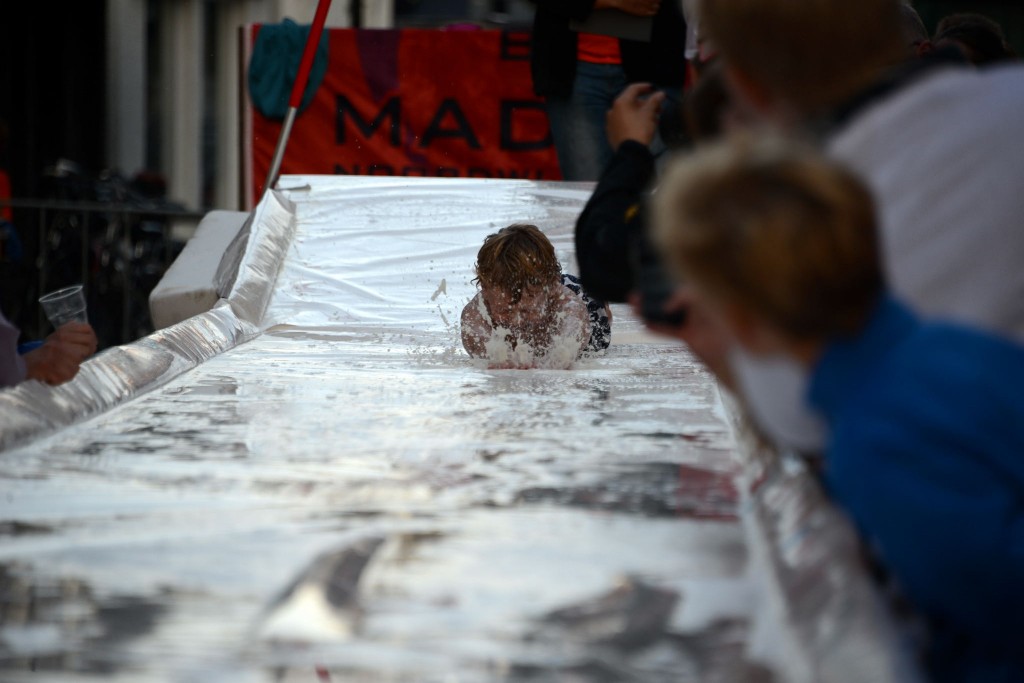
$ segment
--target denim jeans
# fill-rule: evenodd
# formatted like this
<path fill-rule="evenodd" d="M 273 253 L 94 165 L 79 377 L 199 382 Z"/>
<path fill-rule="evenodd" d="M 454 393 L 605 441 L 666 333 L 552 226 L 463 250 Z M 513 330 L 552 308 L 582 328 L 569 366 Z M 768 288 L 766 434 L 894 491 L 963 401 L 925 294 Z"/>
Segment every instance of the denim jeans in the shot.
<path fill-rule="evenodd" d="M 548 97 L 546 103 L 547 112 L 563 178 L 576 181 L 596 181 L 611 158 L 613 151 L 609 145 L 605 131 L 605 117 L 614 100 L 627 85 L 625 74 L 620 65 L 595 64 L 587 62 L 577 62 L 577 71 L 571 94 L 567 97 Z"/>
<path fill-rule="evenodd" d="M 563 179 L 575 181 L 597 181 L 614 154 L 606 136 L 606 115 L 615 99 L 628 84 L 621 65 L 597 64 L 579 61 L 572 92 L 568 97 L 547 97 L 546 107 Z M 677 111 L 682 88 L 661 88 L 667 98 L 662 111 Z M 657 157 L 666 149 L 660 134 L 656 134 L 651 146 L 652 151 Z"/>

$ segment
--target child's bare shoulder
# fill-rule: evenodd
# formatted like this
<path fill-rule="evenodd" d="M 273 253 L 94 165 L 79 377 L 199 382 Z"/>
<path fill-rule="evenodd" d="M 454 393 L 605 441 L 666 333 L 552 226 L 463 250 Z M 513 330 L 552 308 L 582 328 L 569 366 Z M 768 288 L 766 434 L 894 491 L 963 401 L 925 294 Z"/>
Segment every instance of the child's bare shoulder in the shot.
<path fill-rule="evenodd" d="M 463 320 L 475 317 L 482 317 L 482 314 L 480 310 L 481 306 L 481 293 L 477 292 L 469 301 L 462 310 L 461 316 Z"/>

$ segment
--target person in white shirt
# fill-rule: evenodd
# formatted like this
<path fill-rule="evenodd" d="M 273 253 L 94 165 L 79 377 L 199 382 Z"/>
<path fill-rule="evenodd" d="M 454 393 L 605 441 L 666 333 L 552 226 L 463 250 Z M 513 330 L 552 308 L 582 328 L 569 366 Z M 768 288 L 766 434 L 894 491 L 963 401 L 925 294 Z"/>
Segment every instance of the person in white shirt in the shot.
<path fill-rule="evenodd" d="M 1019 153 L 1024 139 L 1024 68 L 1016 66 L 978 71 L 936 52 L 909 62 L 899 0 L 824 0 L 813 3 L 780 3 L 773 0 L 703 0 L 700 27 L 716 45 L 735 106 L 765 126 L 798 134 L 817 136 L 829 155 L 858 171 L 878 198 L 885 272 L 894 293 L 924 316 L 951 319 L 1024 342 L 1024 233 L 1019 224 L 1024 212 L 1024 154 Z M 726 346 L 736 387 L 760 429 L 778 445 L 801 451 L 819 451 L 825 440 L 824 427 L 806 407 L 807 375 L 785 360 L 754 359 L 722 338 L 715 343 Z M 700 329 L 693 314 L 682 328 L 667 331 L 686 341 L 699 340 L 698 351 L 709 348 L 707 329 Z M 687 302 L 683 291 L 676 303 Z"/>

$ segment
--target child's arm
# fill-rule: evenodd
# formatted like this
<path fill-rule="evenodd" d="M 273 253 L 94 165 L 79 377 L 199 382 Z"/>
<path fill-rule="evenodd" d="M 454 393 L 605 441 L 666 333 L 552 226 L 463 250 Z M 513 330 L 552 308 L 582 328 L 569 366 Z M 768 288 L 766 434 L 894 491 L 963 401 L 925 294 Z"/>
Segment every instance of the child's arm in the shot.
<path fill-rule="evenodd" d="M 573 312 L 573 326 L 570 331 L 575 335 L 579 342 L 578 353 L 582 353 L 586 348 L 590 340 L 591 333 L 590 316 L 586 304 L 575 297 L 571 297 Z"/>
<path fill-rule="evenodd" d="M 565 361 L 570 364 L 577 359 L 586 347 L 590 339 L 590 318 L 585 304 L 575 296 L 569 295 L 567 289 L 559 308 L 559 312 L 552 330 L 552 340 L 553 346 L 550 350 L 560 357 L 565 356 Z"/>
<path fill-rule="evenodd" d="M 470 356 L 476 358 L 484 357 L 486 353 L 486 344 L 492 333 L 492 327 L 485 318 L 481 309 L 483 304 L 481 297 L 478 293 L 464 308 L 461 315 L 461 333 L 463 346 Z"/>

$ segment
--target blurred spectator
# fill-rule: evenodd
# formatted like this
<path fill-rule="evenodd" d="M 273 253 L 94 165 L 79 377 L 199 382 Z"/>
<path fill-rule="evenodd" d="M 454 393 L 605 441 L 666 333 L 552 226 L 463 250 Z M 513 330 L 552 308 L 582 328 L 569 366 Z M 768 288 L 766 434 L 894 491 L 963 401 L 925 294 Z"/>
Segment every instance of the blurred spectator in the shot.
<path fill-rule="evenodd" d="M 13 214 L 11 206 L 4 204 L 0 206 L 0 261 L 20 262 L 22 258 L 23 252 L 21 241 L 13 222 Z M 0 118 L 0 203 L 12 200 L 12 193 L 10 179 L 6 167 L 9 130 L 6 122 Z"/>
<path fill-rule="evenodd" d="M 932 50 L 932 44 L 926 26 L 915 8 L 907 2 L 903 2 L 900 8 L 905 42 L 917 56 L 922 56 Z"/>
<path fill-rule="evenodd" d="M 664 97 L 644 84 L 632 84 L 617 98 L 607 114 L 607 129 L 610 145 L 616 151 L 577 222 L 575 233 L 575 243 L 581 278 L 588 291 L 605 300 L 623 302 L 637 285 L 633 260 L 635 238 L 645 231 L 644 195 L 653 185 L 656 175 L 655 155 L 648 149 L 659 128 L 664 129 L 668 117 L 677 117 L 682 131 L 675 143 L 688 148 L 717 137 L 731 121 L 731 107 L 719 66 L 712 62 L 704 68 L 696 84 L 683 97 L 681 105 L 661 113 Z"/>
<path fill-rule="evenodd" d="M 679 0 L 535 0 L 537 5 L 532 34 L 531 69 L 535 93 L 545 99 L 563 178 L 567 180 L 596 180 L 612 155 L 605 133 L 605 115 L 615 98 L 629 83 L 647 82 L 673 93 L 678 93 L 684 84 L 686 70 L 685 53 L 687 33 Z M 650 42 L 620 39 L 606 35 L 574 31 L 570 27 L 570 20 L 586 20 L 595 10 L 615 10 L 652 21 Z"/>
<path fill-rule="evenodd" d="M 853 174 L 805 149 L 762 138 L 759 142 L 716 148 L 679 163 L 662 182 L 656 198 L 654 235 L 670 263 L 686 278 L 694 295 L 748 353 L 758 356 L 785 356 L 810 374 L 808 400 L 831 426 L 824 471 L 824 482 L 904 592 L 931 624 L 928 663 L 932 681 L 1014 683 L 1024 680 L 1024 459 L 1024 347 L 997 336 L 954 325 L 920 322 L 905 306 L 886 295 L 874 209 L 869 191 Z"/>
<path fill-rule="evenodd" d="M 0 119 L 0 201 L 9 200 L 12 198 L 10 180 L 6 167 L 7 153 L 7 148 L 9 133 L 8 126 L 5 120 Z M 0 207 L 0 221 L 12 222 L 12 212 L 10 206 L 5 205 Z"/>
<path fill-rule="evenodd" d="M 728 128 L 742 126 L 734 119 L 720 63 L 715 59 L 705 66 L 693 88 L 684 96 L 682 110 L 686 130 L 693 144 L 716 140 Z"/>
<path fill-rule="evenodd" d="M 688 89 L 696 83 L 705 65 L 713 60 L 714 52 L 713 47 L 706 39 L 700 28 L 700 0 L 682 0 L 683 13 L 687 29 L 686 47 L 687 75 L 685 86 Z"/>
<path fill-rule="evenodd" d="M 953 46 L 960 50 L 970 62 L 976 66 L 980 66 L 1017 60 L 1017 55 L 1007 41 L 1000 25 L 989 17 L 975 13 L 958 13 L 943 18 L 938 24 L 933 42 L 936 47 Z"/>
<path fill-rule="evenodd" d="M 813 116 L 829 116 L 834 110 L 878 81 L 883 71 L 913 56 L 905 39 L 900 0 L 865 0 L 865 4 L 831 0 L 813 3 L 770 3 L 757 0 L 705 0 L 702 6 L 702 28 L 714 43 L 725 66 L 726 77 L 735 93 L 742 95 L 737 101 L 752 108 L 763 119 L 768 113 L 775 123 L 792 125 Z"/>
<path fill-rule="evenodd" d="M 941 49 L 907 62 L 910 51 L 902 29 L 899 0 L 829 0 L 813 3 L 779 3 L 774 0 L 704 0 L 701 26 L 716 44 L 734 104 L 767 126 L 810 133 L 833 155 L 862 174 L 878 199 L 886 277 L 895 293 L 920 313 L 953 319 L 1024 340 L 1024 231 L 1019 230 L 1019 216 L 1024 215 L 1024 196 L 1015 180 L 1024 177 L 1024 158 L 1018 152 L 1024 133 L 1024 68 L 979 71 L 958 67 L 954 57 Z M 755 359 L 739 350 L 726 348 L 717 355 L 729 357 L 731 370 L 757 424 L 779 444 L 810 452 L 820 450 L 824 430 L 802 406 L 807 374 L 788 364 Z M 705 337 L 705 332 L 686 325 L 675 331 L 680 338 Z"/>
<path fill-rule="evenodd" d="M 85 323 L 68 323 L 60 327 L 39 346 L 23 355 L 19 355 L 17 344 L 19 332 L 0 312 L 0 387 L 9 387 L 31 378 L 51 385 L 63 384 L 76 376 L 82 362 L 96 351 L 97 339 L 91 327 Z"/>

